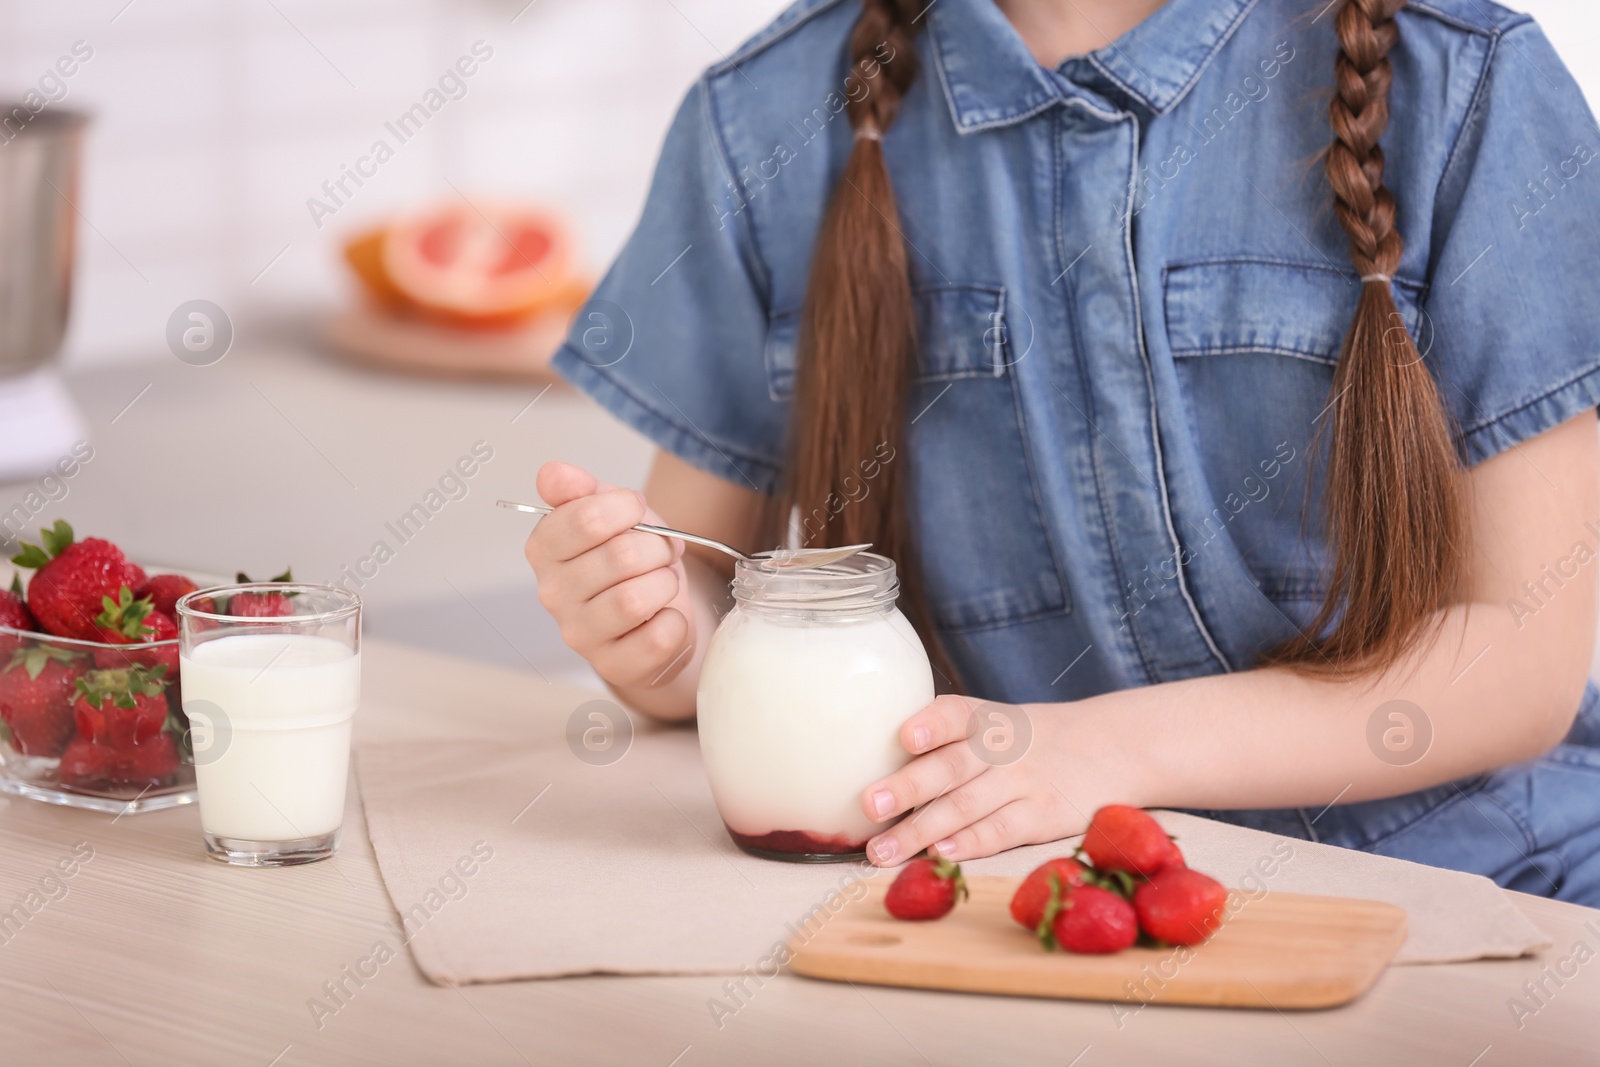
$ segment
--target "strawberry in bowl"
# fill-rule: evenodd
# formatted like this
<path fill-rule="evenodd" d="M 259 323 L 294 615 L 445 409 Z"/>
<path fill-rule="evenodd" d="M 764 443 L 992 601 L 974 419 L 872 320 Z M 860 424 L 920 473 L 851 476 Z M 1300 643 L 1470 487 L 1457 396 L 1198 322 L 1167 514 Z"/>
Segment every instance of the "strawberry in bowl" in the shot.
<path fill-rule="evenodd" d="M 13 574 L 0 577 L 0 709 L 0 791 L 57 803 L 118 813 L 158 809 L 193 800 L 194 776 L 178 683 L 179 648 L 176 600 L 201 589 L 228 584 L 221 577 L 139 566 L 114 542 L 99 537 L 78 538 L 68 522 L 57 521 L 12 558 Z M 284 594 L 266 594 L 237 606 L 243 614 L 255 616 L 291 613 Z"/>

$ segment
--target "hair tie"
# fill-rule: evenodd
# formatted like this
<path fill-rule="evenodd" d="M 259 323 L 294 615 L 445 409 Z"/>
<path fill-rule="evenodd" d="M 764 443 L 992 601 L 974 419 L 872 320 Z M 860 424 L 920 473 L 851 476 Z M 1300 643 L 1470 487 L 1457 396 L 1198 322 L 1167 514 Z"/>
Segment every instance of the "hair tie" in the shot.
<path fill-rule="evenodd" d="M 863 123 L 861 127 L 855 129 L 854 136 L 856 140 L 867 140 L 876 141 L 881 143 L 883 136 L 880 130 L 869 120 Z"/>
<path fill-rule="evenodd" d="M 1372 273 L 1370 274 L 1362 275 L 1360 279 L 1363 284 L 1378 281 L 1387 284 L 1392 283 L 1392 275 L 1384 273 Z"/>

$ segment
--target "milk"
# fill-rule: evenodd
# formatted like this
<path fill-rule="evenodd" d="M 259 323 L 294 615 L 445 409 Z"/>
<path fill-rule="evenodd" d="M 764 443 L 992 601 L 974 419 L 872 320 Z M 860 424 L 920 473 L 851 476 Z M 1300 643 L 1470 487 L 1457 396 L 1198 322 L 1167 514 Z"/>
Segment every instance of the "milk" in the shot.
<path fill-rule="evenodd" d="M 311 635 L 263 633 L 226 636 L 197 644 L 179 661 L 184 710 L 194 716 L 198 797 L 203 831 L 218 837 L 267 842 L 314 837 L 339 829 L 344 810 L 352 718 L 359 700 L 359 656 L 343 642 Z M 222 710 L 215 723 L 205 721 L 215 715 L 202 701 Z"/>
<path fill-rule="evenodd" d="M 793 619 L 750 610 L 741 605 L 722 621 L 707 650 L 698 691 L 697 714 L 703 761 L 718 808 L 735 839 L 794 834 L 835 846 L 821 850 L 774 844 L 774 851 L 856 851 L 882 827 L 863 814 L 859 801 L 864 788 L 902 766 L 911 758 L 897 739 L 901 725 L 935 697 L 929 660 L 914 629 L 897 609 L 846 621 Z"/>

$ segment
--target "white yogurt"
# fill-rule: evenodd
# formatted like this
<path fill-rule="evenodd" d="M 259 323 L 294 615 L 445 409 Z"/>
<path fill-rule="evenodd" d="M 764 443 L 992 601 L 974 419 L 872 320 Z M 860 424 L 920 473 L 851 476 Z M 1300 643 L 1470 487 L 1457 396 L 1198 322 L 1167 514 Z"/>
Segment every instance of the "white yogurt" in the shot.
<path fill-rule="evenodd" d="M 319 636 L 269 633 L 227 636 L 198 644 L 180 662 L 183 705 L 195 721 L 197 789 L 203 830 L 215 836 L 265 842 L 314 837 L 340 828 L 344 810 L 352 719 L 359 701 L 359 655 L 342 642 Z M 222 709 L 220 721 L 213 723 L 202 701 Z"/>
<path fill-rule="evenodd" d="M 910 758 L 897 739 L 901 725 L 935 696 L 929 660 L 912 625 L 892 604 L 892 588 L 889 606 L 848 618 L 784 616 L 741 601 L 724 619 L 712 639 L 703 664 L 697 702 L 700 745 L 714 797 L 725 823 L 739 844 L 777 852 L 851 853 L 883 827 L 863 815 L 859 798 L 866 787 L 904 765 Z"/>

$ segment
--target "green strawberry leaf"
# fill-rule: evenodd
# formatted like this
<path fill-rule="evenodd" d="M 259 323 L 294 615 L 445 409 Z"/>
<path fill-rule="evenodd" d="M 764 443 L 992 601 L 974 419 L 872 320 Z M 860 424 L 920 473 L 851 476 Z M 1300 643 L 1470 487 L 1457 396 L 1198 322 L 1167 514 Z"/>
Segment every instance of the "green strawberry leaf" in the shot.
<path fill-rule="evenodd" d="M 1053 931 L 1054 920 L 1063 908 L 1063 888 L 1059 875 L 1052 871 L 1049 876 L 1050 898 L 1046 905 L 1042 918 L 1036 929 L 1036 934 L 1042 946 L 1047 950 L 1054 950 L 1057 946 Z"/>
<path fill-rule="evenodd" d="M 9 590 L 20 598 L 25 594 L 20 579 L 20 575 L 14 572 Z"/>
<path fill-rule="evenodd" d="M 10 559 L 16 566 L 28 569 L 36 570 L 46 565 L 50 560 L 49 555 L 42 549 L 37 546 L 24 542 L 22 542 L 22 551 Z"/>
<path fill-rule="evenodd" d="M 941 856 L 935 856 L 934 874 L 939 878 L 953 880 L 953 898 L 958 901 L 967 899 L 969 894 L 967 885 L 959 864 L 951 861 Z"/>
<path fill-rule="evenodd" d="M 17 648 L 3 670 L 8 671 L 21 666 L 28 672 L 30 679 L 36 679 L 49 661 L 53 660 L 65 664 L 70 664 L 82 655 L 54 645 L 38 644 L 25 648 Z"/>
<path fill-rule="evenodd" d="M 133 639 L 137 639 L 154 631 L 154 627 L 145 624 L 145 620 L 153 608 L 153 600 L 148 597 L 135 599 L 133 591 L 125 584 L 120 587 L 118 599 L 114 600 L 108 595 L 102 595 L 103 612 L 94 620 L 95 625 Z"/>
<path fill-rule="evenodd" d="M 153 697 L 161 694 L 165 687 L 162 677 L 167 669 L 164 665 L 151 669 L 136 665 L 128 668 L 92 670 L 77 679 L 75 685 L 82 697 L 93 707 L 102 707 L 108 699 L 115 707 L 133 710 L 137 705 L 136 696 Z"/>
<path fill-rule="evenodd" d="M 9 727 L 4 721 L 0 721 L 0 743 L 9 744 L 12 738 L 12 735 Z"/>
<path fill-rule="evenodd" d="M 164 677 L 167 667 L 164 663 L 153 668 L 136 665 L 130 669 L 130 690 L 145 696 L 157 696 L 165 690 L 166 684 Z"/>
<path fill-rule="evenodd" d="M 292 567 L 289 567 L 281 574 L 269 580 L 274 583 L 286 583 L 293 582 Z M 245 572 L 239 571 L 236 575 L 236 581 L 241 584 L 254 584 L 254 580 L 249 577 Z M 293 598 L 301 594 L 295 592 L 288 592 L 282 595 Z"/>
<path fill-rule="evenodd" d="M 51 557 L 57 557 L 68 547 L 74 543 L 75 537 L 72 527 L 63 519 L 58 519 L 49 530 L 40 530 L 42 540 Z"/>

